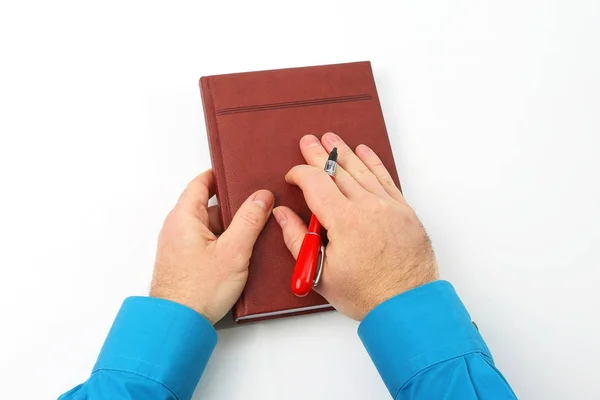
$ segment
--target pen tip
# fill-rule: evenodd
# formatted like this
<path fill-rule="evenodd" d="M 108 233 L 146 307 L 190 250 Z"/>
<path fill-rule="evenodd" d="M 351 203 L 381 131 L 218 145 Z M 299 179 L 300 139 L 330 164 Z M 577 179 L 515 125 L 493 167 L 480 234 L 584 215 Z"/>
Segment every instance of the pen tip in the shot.
<path fill-rule="evenodd" d="M 337 151 L 337 147 L 334 147 L 331 151 L 329 156 L 329 160 L 334 161 L 334 162 L 337 161 L 337 157 L 338 155 Z"/>

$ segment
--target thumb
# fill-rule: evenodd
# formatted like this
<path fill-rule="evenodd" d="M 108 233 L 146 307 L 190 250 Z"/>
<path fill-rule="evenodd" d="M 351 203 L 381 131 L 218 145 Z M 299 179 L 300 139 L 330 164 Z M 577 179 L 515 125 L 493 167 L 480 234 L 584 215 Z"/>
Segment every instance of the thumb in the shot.
<path fill-rule="evenodd" d="M 282 229 L 284 241 L 288 249 L 296 260 L 305 235 L 307 231 L 307 227 L 301 218 L 293 211 L 287 207 L 281 206 L 274 209 L 273 212 L 276 220 Z"/>
<path fill-rule="evenodd" d="M 274 203 L 274 196 L 269 190 L 260 190 L 249 197 L 242 205 L 236 213 L 231 223 L 225 232 L 218 238 L 218 243 L 224 246 L 227 252 L 236 257 L 241 257 L 249 259 L 254 245 L 259 235 L 267 221 L 270 215 L 270 211 Z"/>

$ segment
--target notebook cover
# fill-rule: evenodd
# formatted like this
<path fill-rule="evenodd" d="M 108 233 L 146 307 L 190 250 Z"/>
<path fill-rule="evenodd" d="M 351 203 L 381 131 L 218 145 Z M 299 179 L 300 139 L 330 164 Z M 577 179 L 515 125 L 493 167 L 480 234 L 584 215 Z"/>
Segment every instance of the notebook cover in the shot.
<path fill-rule="evenodd" d="M 217 195 L 224 227 L 228 227 L 235 213 L 248 196 L 260 188 L 274 192 L 276 205 L 285 205 L 294 210 L 308 223 L 310 212 L 299 189 L 284 182 L 284 175 L 295 165 L 304 163 L 298 144 L 301 137 L 309 133 L 319 136 L 328 131 L 337 132 L 353 149 L 362 142 L 376 151 L 398 185 L 399 181 L 376 89 L 370 62 L 351 63 L 209 76 L 199 79 L 212 163 L 217 183 Z M 280 228 L 272 217 L 257 240 L 250 262 L 248 282 L 233 311 L 235 322 L 241 317 L 328 304 L 323 298 L 314 292 L 303 298 L 296 297 L 291 291 L 290 282 L 295 261 L 285 246 Z M 303 314 L 305 310 L 280 316 Z M 264 317 L 255 320 L 272 318 Z"/>

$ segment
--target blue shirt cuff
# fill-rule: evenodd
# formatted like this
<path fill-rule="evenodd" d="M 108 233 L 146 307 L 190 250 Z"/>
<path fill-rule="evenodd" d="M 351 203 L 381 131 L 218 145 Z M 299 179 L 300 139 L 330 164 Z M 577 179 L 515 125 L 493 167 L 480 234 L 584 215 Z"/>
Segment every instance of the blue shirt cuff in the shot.
<path fill-rule="evenodd" d="M 180 304 L 162 299 L 147 297 L 129 297 L 124 302 L 107 337 L 92 373 L 102 370 L 115 370 L 133 373 L 155 381 L 163 385 L 171 391 L 178 400 L 190 399 L 217 342 L 217 334 L 210 322 L 193 310 Z"/>
<path fill-rule="evenodd" d="M 358 334 L 392 396 L 396 396 L 399 390 L 413 377 L 425 369 L 441 362 L 471 353 L 479 352 L 485 355 L 491 360 L 491 355 L 485 343 L 472 321 L 466 309 L 450 283 L 445 281 L 437 281 L 416 288 L 391 298 L 373 309 L 364 319 L 358 329 Z"/>

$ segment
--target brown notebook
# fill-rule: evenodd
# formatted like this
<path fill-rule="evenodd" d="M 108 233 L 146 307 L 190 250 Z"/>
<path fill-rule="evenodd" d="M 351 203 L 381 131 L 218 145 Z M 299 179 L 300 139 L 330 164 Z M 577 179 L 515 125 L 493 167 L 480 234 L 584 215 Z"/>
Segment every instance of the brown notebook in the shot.
<path fill-rule="evenodd" d="M 283 178 L 289 169 L 304 162 L 298 144 L 301 137 L 309 133 L 319 136 L 328 131 L 337 132 L 352 148 L 363 142 L 376 151 L 398 184 L 398 178 L 370 64 L 369 62 L 351 63 L 210 76 L 200 78 L 200 85 L 213 169 L 216 175 L 218 200 L 224 227 L 229 225 L 234 214 L 249 195 L 260 189 L 268 189 L 274 193 L 277 205 L 285 205 L 294 210 L 308 223 L 310 212 L 299 189 L 286 183 Z M 248 282 L 232 313 L 237 323 L 327 310 L 331 308 L 323 298 L 314 292 L 303 298 L 294 296 L 290 288 L 291 275 L 295 262 L 284 244 L 280 228 L 272 217 L 257 241 L 250 261 Z"/>

